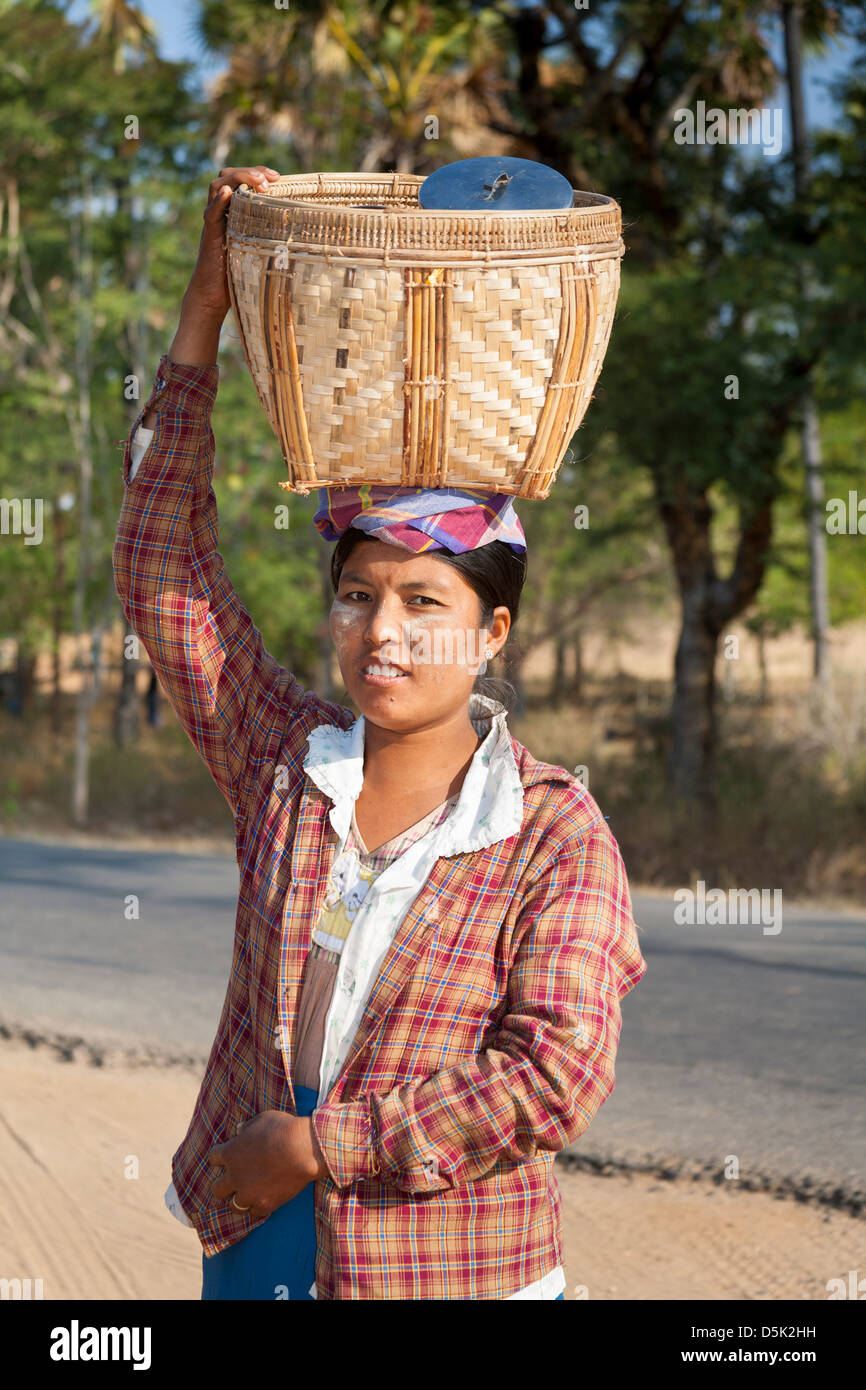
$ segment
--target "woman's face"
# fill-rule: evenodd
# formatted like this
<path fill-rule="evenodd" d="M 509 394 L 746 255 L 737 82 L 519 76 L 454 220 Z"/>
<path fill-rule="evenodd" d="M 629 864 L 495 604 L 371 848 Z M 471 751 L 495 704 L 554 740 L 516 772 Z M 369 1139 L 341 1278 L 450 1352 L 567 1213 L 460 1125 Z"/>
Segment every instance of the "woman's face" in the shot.
<path fill-rule="evenodd" d="M 373 539 L 357 542 L 345 562 L 330 616 L 330 628 L 347 692 L 368 722 L 395 732 L 406 732 L 448 722 L 467 709 L 473 684 L 488 647 L 496 654 L 505 642 L 510 624 L 509 609 L 496 607 L 489 628 L 481 626 L 481 603 L 477 594 L 455 568 L 430 553 L 419 555 Z"/>

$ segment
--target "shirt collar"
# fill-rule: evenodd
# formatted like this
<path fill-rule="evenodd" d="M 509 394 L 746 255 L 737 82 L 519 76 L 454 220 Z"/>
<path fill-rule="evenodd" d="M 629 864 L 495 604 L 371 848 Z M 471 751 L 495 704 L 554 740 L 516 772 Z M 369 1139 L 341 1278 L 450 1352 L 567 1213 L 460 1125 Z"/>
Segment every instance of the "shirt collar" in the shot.
<path fill-rule="evenodd" d="M 474 755 L 462 785 L 459 797 L 449 817 L 436 829 L 441 838 L 440 854 L 444 856 L 483 849 L 520 832 L 523 816 L 523 786 L 515 760 L 504 707 L 486 697 L 474 694 L 470 701 L 470 718 L 479 737 L 483 740 Z M 311 731 L 303 769 L 316 786 L 333 802 L 328 818 L 342 845 L 350 829 L 352 810 L 363 783 L 364 719 L 362 715 L 346 730 L 324 723 Z"/>

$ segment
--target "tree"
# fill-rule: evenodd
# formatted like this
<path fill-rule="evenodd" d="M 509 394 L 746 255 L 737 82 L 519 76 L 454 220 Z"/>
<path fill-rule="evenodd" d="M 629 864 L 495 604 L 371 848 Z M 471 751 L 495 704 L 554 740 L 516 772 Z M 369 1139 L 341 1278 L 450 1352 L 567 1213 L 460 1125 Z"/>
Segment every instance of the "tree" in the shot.
<path fill-rule="evenodd" d="M 699 97 L 713 110 L 761 106 L 777 82 L 767 28 L 778 13 L 774 5 L 725 0 L 711 9 L 689 0 L 666 4 L 611 0 L 594 8 L 592 27 L 566 0 L 547 0 L 546 4 L 498 7 L 521 45 L 519 125 L 538 159 L 555 164 L 580 186 L 612 193 L 623 204 L 627 253 L 622 304 L 601 380 L 611 400 L 607 423 L 621 444 L 651 475 L 680 590 L 682 623 L 675 667 L 671 777 L 674 790 L 712 809 L 715 747 L 715 650 L 721 631 L 755 599 L 768 561 L 779 462 L 810 361 L 787 337 L 801 310 L 796 274 L 798 245 L 777 175 L 744 159 L 735 144 L 678 144 L 672 137 L 676 117 Z M 712 545 L 713 492 L 720 489 L 736 503 L 741 522 L 726 574 L 719 569 Z M 810 34 L 819 35 L 838 23 L 837 7 L 814 0 L 809 9 Z M 575 444 L 585 453 L 594 428 L 592 408 Z M 725 402 L 724 382 L 740 376 L 740 394 Z M 839 314 L 840 300 L 826 283 L 825 291 Z"/>
<path fill-rule="evenodd" d="M 129 374 L 139 384 L 146 379 L 148 355 L 148 329 L 142 302 L 147 286 L 146 223 L 136 217 L 131 155 L 139 146 L 138 130 L 117 131 L 116 171 L 113 181 L 118 225 L 126 244 L 123 250 L 123 284 L 136 308 L 129 316 L 127 329 Z M 149 18 L 125 0 L 90 0 L 98 27 L 98 37 L 111 55 L 113 72 L 122 75 L 144 58 L 151 60 L 157 57 L 155 26 Z M 138 730 L 138 704 L 136 679 L 139 663 L 135 655 L 134 633 L 127 620 L 122 636 L 121 677 L 115 714 L 115 738 L 121 748 L 133 740 Z M 128 410 L 131 423 L 139 411 L 137 394 L 129 399 Z"/>
<path fill-rule="evenodd" d="M 825 682 L 829 673 L 829 649 L 828 644 L 829 610 L 823 477 L 822 468 L 820 426 L 813 383 L 813 367 L 804 371 L 801 401 L 801 434 L 805 477 L 810 559 L 810 590 L 814 657 L 813 672 L 818 682 Z M 810 239 L 809 199 L 811 182 L 802 75 L 802 0 L 785 0 L 782 7 L 793 155 L 794 195 L 798 236 L 804 247 Z M 801 280 L 804 302 L 814 295 L 816 286 L 804 258 Z"/>
<path fill-rule="evenodd" d="M 55 654 L 55 721 L 57 717 L 60 634 L 65 623 L 80 640 L 81 687 L 77 709 L 72 798 L 74 819 L 82 823 L 87 815 L 90 714 L 102 682 L 103 638 L 116 610 L 110 559 L 117 509 L 116 455 L 108 443 L 119 431 L 127 411 L 119 387 L 128 373 L 125 343 L 130 307 L 121 276 L 113 280 L 112 205 L 130 151 L 122 132 L 131 107 L 138 120 L 158 110 L 159 137 L 149 139 L 146 168 L 166 167 L 166 150 L 178 146 L 178 125 L 190 108 L 178 80 L 183 66 L 162 63 L 147 44 L 142 62 L 112 62 L 111 41 L 94 25 L 72 23 L 55 0 L 34 0 L 0 10 L 0 47 L 16 58 L 0 63 L 0 110 L 6 137 L 0 157 L 0 185 L 4 190 L 5 227 L 0 219 L 0 412 L 14 423 L 15 455 L 8 450 L 0 460 L 0 472 L 15 479 L 16 489 L 38 490 L 54 520 L 46 529 L 47 544 L 8 552 L 4 589 L 17 588 L 28 608 L 20 630 L 44 642 L 50 632 Z M 76 492 L 70 497 L 70 464 L 77 472 Z M 51 586 L 66 586 L 75 574 L 74 594 Z M 52 540 L 57 548 L 54 565 L 49 561 Z M 70 500 L 75 510 L 63 521 Z"/>
<path fill-rule="evenodd" d="M 286 9 L 263 10 L 240 0 L 202 0 L 197 29 L 208 53 L 226 56 L 227 68 L 215 81 L 211 99 L 212 164 L 241 163 L 250 147 L 263 150 L 283 173 L 336 169 L 426 173 L 450 159 L 503 151 L 507 143 L 498 130 L 509 118 L 503 95 L 511 83 L 501 74 L 503 23 L 493 8 L 474 6 L 461 0 L 436 5 L 417 0 L 349 0 L 342 4 L 298 0 Z"/>

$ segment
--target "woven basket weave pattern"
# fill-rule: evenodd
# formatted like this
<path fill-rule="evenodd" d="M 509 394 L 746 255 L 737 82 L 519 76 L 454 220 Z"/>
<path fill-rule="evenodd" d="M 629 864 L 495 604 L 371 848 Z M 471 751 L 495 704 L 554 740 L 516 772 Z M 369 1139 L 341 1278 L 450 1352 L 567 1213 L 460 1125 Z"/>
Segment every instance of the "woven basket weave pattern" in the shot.
<path fill-rule="evenodd" d="M 570 439 L 582 419 L 600 371 L 613 321 L 622 252 L 619 208 L 606 198 L 577 194 L 585 203 L 565 213 L 446 215 L 416 210 L 419 180 L 403 176 L 334 175 L 286 179 L 261 196 L 242 191 L 233 195 L 227 236 L 229 281 L 235 315 L 254 382 L 288 465 L 288 490 L 363 483 L 476 487 L 535 498 L 547 497 Z M 384 211 L 359 207 L 366 201 L 384 205 Z"/>

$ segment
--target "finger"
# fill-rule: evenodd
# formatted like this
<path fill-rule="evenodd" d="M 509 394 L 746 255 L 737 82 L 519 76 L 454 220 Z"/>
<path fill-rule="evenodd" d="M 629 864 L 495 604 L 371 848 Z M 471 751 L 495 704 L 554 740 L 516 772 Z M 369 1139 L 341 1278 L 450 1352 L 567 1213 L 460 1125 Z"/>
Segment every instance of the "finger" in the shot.
<path fill-rule="evenodd" d="M 229 1148 L 232 1141 L 227 1141 L 227 1143 L 215 1145 L 206 1156 L 206 1162 L 211 1166 L 224 1166 L 226 1162 L 225 1151 Z"/>
<path fill-rule="evenodd" d="M 228 207 L 232 191 L 230 185 L 224 184 L 217 192 L 207 205 L 203 214 L 203 219 L 207 225 L 211 223 L 217 224 L 223 221 Z"/>
<path fill-rule="evenodd" d="M 220 174 L 211 181 L 211 187 L 215 188 L 224 181 L 228 181 L 236 186 L 238 183 L 247 181 L 247 176 L 256 171 L 254 166 L 232 166 L 220 170 Z"/>
<path fill-rule="evenodd" d="M 260 190 L 273 181 L 278 175 L 273 175 L 262 166 L 243 170 L 239 176 L 239 183 L 243 183 Z"/>
<path fill-rule="evenodd" d="M 237 1185 L 237 1179 L 233 1179 L 225 1174 L 214 1180 L 211 1186 L 211 1193 L 214 1198 L 225 1201 L 230 1199 L 232 1194 L 236 1191 Z"/>
<path fill-rule="evenodd" d="M 270 173 L 277 177 L 276 171 L 269 170 L 262 166 L 243 166 L 222 170 L 219 176 L 211 181 L 209 188 L 209 198 L 214 197 L 220 187 L 227 184 L 231 189 L 245 183 L 249 185 L 262 185 L 268 183 Z"/>
<path fill-rule="evenodd" d="M 264 191 L 272 181 L 267 175 L 250 172 L 249 178 L 238 178 L 236 185 L 226 181 L 218 184 L 203 213 L 203 219 L 209 223 L 219 224 L 224 220 L 234 187 L 244 184 L 258 192 Z"/>
<path fill-rule="evenodd" d="M 211 180 L 208 190 L 208 200 L 211 201 L 215 198 L 223 186 L 227 186 L 231 188 L 230 171 Z"/>

